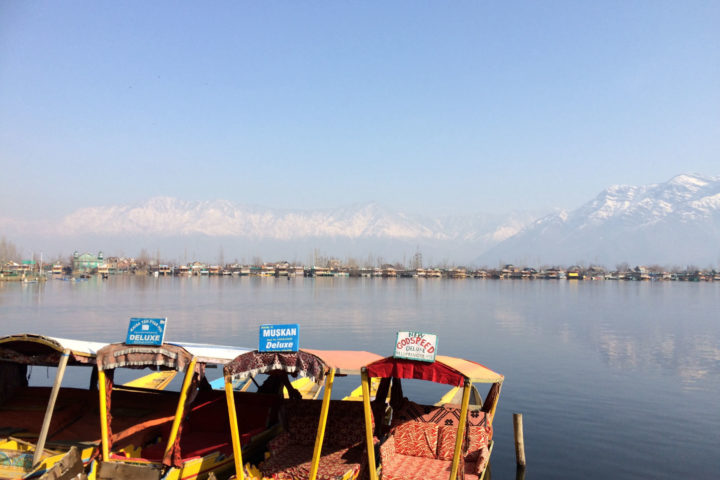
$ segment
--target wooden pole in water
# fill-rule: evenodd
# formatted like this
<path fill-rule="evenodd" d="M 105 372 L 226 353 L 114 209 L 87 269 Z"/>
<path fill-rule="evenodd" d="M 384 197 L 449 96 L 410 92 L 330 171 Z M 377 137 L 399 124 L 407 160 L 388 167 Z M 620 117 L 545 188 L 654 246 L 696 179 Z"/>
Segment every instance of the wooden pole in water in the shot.
<path fill-rule="evenodd" d="M 50 424 L 58 394 L 69 358 L 70 352 L 69 350 L 64 350 L 61 356 L 56 375 L 47 407 L 33 459 L 33 466 L 36 466 L 40 462 L 49 430 Z"/>
<path fill-rule="evenodd" d="M 518 413 L 513 413 L 513 420 L 515 443 L 516 459 L 518 467 L 524 469 L 526 465 L 525 451 L 524 442 L 523 423 L 522 414 Z"/>

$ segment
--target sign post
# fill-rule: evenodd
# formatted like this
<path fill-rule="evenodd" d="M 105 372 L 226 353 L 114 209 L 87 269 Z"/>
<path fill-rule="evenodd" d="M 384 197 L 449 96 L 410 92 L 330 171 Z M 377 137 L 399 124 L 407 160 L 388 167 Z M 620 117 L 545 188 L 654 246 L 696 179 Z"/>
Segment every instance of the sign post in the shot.
<path fill-rule="evenodd" d="M 261 325 L 259 331 L 259 341 L 258 352 L 297 352 L 299 348 L 299 324 L 293 324 L 271 325 Z"/>
<path fill-rule="evenodd" d="M 131 318 L 129 324 L 127 336 L 125 342 L 126 345 L 162 345 L 164 340 L 167 318 Z"/>
<path fill-rule="evenodd" d="M 396 358 L 429 362 L 434 362 L 437 350 L 437 335 L 418 332 L 397 332 L 397 337 L 394 356 Z"/>

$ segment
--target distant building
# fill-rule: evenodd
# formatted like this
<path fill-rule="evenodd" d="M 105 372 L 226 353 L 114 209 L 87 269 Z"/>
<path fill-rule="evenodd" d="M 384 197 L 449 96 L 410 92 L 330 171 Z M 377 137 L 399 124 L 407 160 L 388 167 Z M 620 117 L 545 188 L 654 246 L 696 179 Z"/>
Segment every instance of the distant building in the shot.
<path fill-rule="evenodd" d="M 72 267 L 74 272 L 89 272 L 95 270 L 100 266 L 104 264 L 104 257 L 102 252 L 100 252 L 95 256 L 89 253 L 80 254 L 76 251 L 73 255 L 73 263 Z"/>

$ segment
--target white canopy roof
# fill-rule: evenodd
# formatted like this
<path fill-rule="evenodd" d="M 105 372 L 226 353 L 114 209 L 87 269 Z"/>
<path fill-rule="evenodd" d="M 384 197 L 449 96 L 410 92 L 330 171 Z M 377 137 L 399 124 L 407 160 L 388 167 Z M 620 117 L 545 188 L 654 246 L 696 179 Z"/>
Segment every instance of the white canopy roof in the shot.
<path fill-rule="evenodd" d="M 106 345 L 106 343 L 80 340 L 70 339 L 34 334 L 25 333 L 23 334 L 17 334 L 0 337 L 0 345 L 15 342 L 28 342 L 42 344 L 53 348 L 59 351 L 69 350 L 76 354 L 87 356 L 95 356 L 98 350 Z"/>
<path fill-rule="evenodd" d="M 107 343 L 70 339 L 34 334 L 23 333 L 0 337 L 0 347 L 15 342 L 28 342 L 52 348 L 60 352 L 70 350 L 73 354 L 88 357 L 95 357 L 98 350 L 108 345 Z M 251 348 L 182 342 L 165 342 L 173 345 L 181 347 L 197 358 L 200 363 L 218 364 L 223 365 L 231 361 L 239 355 L 249 352 Z"/>
<path fill-rule="evenodd" d="M 195 343 L 177 342 L 171 341 L 166 343 L 181 347 L 188 351 L 192 355 L 196 357 L 198 362 L 202 363 L 219 364 L 224 365 L 240 355 L 253 350 L 249 348 Z"/>

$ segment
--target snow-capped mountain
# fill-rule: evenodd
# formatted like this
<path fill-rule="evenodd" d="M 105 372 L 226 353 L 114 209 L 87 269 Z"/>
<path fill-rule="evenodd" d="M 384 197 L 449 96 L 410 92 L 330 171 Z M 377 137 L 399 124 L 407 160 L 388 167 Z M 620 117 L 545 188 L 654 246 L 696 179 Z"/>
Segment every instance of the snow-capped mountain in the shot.
<path fill-rule="evenodd" d="M 466 217 L 425 218 L 387 209 L 373 203 L 328 210 L 282 210 L 234 204 L 228 201 L 189 202 L 167 197 L 155 197 L 141 205 L 129 206 L 89 207 L 78 210 L 63 219 L 57 230 L 65 235 L 93 234 L 98 235 L 131 235 L 136 234 L 166 236 L 193 235 L 263 238 L 278 240 L 289 240 L 312 237 L 324 237 L 358 239 L 364 238 L 419 239 L 444 241 L 453 240 L 496 243 L 516 233 L 532 219 L 531 215 L 499 216 L 481 215 Z"/>
<path fill-rule="evenodd" d="M 464 262 L 516 233 L 536 218 L 535 214 L 522 212 L 506 215 L 481 214 L 465 216 L 431 217 L 404 213 L 372 203 L 322 210 L 285 210 L 237 204 L 224 200 L 193 202 L 167 197 L 157 197 L 136 205 L 97 206 L 79 209 L 56 222 L 44 222 L 36 224 L 0 220 L 0 227 L 10 233 L 19 232 L 52 238 L 52 243 L 66 249 L 136 252 L 141 248 L 157 249 L 169 258 L 177 258 L 180 252 L 205 258 L 223 249 L 229 258 L 259 255 L 271 258 L 299 258 L 305 260 L 307 253 L 317 249 L 331 256 L 366 256 L 371 253 L 393 261 L 421 250 L 428 260 Z"/>
<path fill-rule="evenodd" d="M 679 175 L 664 183 L 642 186 L 613 186 L 603 191 L 594 199 L 572 212 L 561 211 L 539 219 L 514 236 L 492 248 L 480 257 L 480 261 L 490 262 L 499 261 L 538 264 L 598 263 L 612 266 L 620 262 L 688 265 L 697 264 L 704 267 L 720 260 L 720 178 L 685 174 Z"/>
<path fill-rule="evenodd" d="M 220 251 L 228 258 L 249 258 L 257 255 L 269 259 L 285 258 L 306 261 L 316 250 L 327 256 L 366 258 L 371 255 L 393 261 L 408 258 L 420 249 L 428 263 L 446 263 L 495 266 L 505 263 L 539 266 L 544 265 L 599 264 L 612 267 L 621 262 L 685 266 L 693 264 L 703 267 L 720 264 L 720 178 L 686 174 L 677 176 L 664 183 L 642 186 L 611 186 L 574 211 L 560 211 L 541 217 L 525 211 L 508 215 L 488 214 L 436 217 L 408 214 L 372 203 L 322 210 L 285 210 L 237 204 L 224 200 L 193 202 L 159 196 L 140 204 L 81 208 L 58 221 L 27 222 L 10 218 L 0 219 L 0 233 L 34 251 L 97 251 L 135 253 L 144 247 L 169 259 L 211 259 Z"/>

